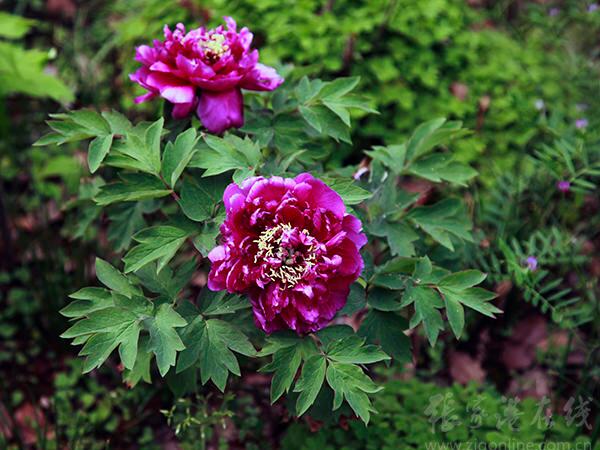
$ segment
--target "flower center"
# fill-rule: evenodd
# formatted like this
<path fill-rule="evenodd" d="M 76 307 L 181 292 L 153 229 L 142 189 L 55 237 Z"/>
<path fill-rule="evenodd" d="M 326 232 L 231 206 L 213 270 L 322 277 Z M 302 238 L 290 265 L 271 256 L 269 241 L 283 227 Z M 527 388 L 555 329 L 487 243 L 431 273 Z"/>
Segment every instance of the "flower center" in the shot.
<path fill-rule="evenodd" d="M 316 255 L 314 251 L 314 246 L 310 242 L 314 240 L 309 234 L 307 230 L 298 231 L 289 224 L 279 224 L 262 232 L 259 238 L 255 240 L 259 248 L 254 258 L 255 263 L 261 262 L 265 267 L 264 273 L 269 280 L 282 282 L 286 287 L 293 287 L 302 279 L 305 274 L 315 263 Z"/>
<path fill-rule="evenodd" d="M 228 49 L 229 51 L 229 46 L 225 42 L 225 36 L 221 34 L 216 33 L 208 36 L 207 40 L 202 40 L 198 43 L 200 47 L 208 61 L 213 62 L 217 61 Z"/>

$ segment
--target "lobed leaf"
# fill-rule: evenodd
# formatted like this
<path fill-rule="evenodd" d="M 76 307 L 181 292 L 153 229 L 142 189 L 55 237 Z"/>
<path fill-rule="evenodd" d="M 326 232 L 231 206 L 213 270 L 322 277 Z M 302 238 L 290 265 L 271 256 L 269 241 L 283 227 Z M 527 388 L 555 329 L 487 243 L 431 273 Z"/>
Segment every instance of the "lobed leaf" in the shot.
<path fill-rule="evenodd" d="M 96 203 L 101 206 L 105 206 L 116 202 L 137 201 L 148 199 L 159 198 L 169 195 L 172 191 L 166 188 L 160 180 L 150 175 L 140 173 L 122 174 L 122 181 L 103 185 L 94 199 Z"/>
<path fill-rule="evenodd" d="M 95 263 L 97 277 L 105 286 L 128 297 L 130 297 L 138 291 L 132 286 L 132 285 L 128 278 L 109 263 L 97 257 Z"/>
<path fill-rule="evenodd" d="M 186 326 L 187 322 L 174 310 L 170 304 L 164 303 L 159 306 L 155 315 L 148 323 L 148 329 L 150 334 L 149 345 L 148 349 L 155 354 L 157 363 L 161 376 L 165 376 L 171 366 L 175 365 L 177 351 L 183 351 L 185 347 L 181 339 L 174 329 Z"/>
<path fill-rule="evenodd" d="M 92 174 L 96 172 L 104 159 L 109 152 L 113 141 L 113 135 L 111 134 L 98 136 L 92 140 L 88 148 L 88 163 L 89 169 Z"/>
<path fill-rule="evenodd" d="M 162 163 L 162 173 L 169 186 L 174 188 L 177 181 L 192 158 L 196 151 L 195 147 L 198 141 L 196 129 L 191 128 L 178 135 L 174 143 L 169 142 L 165 147 Z"/>
<path fill-rule="evenodd" d="M 393 312 L 387 312 L 375 310 L 371 310 L 366 316 L 358 330 L 358 334 L 365 337 L 368 342 L 379 344 L 384 351 L 393 357 L 393 359 L 399 362 L 410 362 L 412 358 L 410 338 L 402 331 L 408 329 L 408 323 L 403 317 Z"/>
<path fill-rule="evenodd" d="M 307 359 L 304 365 L 300 376 L 295 384 L 294 391 L 300 393 L 296 402 L 296 415 L 302 416 L 315 401 L 325 379 L 326 367 L 326 360 L 320 355 L 315 355 Z"/>
<path fill-rule="evenodd" d="M 171 260 L 179 248 L 183 245 L 189 234 L 188 232 L 177 227 L 166 225 L 162 225 L 144 229 L 133 236 L 133 239 L 139 243 L 128 252 L 123 259 L 125 263 L 125 273 L 133 272 L 156 260 L 157 262 L 156 272 L 160 272 L 165 265 Z"/>

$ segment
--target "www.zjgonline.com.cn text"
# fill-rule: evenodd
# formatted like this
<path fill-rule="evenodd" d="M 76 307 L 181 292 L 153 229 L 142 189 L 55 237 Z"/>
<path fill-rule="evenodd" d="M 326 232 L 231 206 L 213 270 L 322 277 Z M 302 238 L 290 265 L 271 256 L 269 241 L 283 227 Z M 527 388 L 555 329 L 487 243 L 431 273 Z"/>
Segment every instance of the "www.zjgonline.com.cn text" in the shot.
<path fill-rule="evenodd" d="M 431 442 L 425 443 L 424 449 L 427 450 L 539 450 L 541 445 L 539 442 L 526 442 L 515 440 L 509 440 L 502 442 L 489 442 L 473 440 L 472 441 L 454 442 Z M 543 445 L 544 450 L 592 450 L 591 443 L 589 442 L 571 443 L 573 442 L 546 441 Z"/>

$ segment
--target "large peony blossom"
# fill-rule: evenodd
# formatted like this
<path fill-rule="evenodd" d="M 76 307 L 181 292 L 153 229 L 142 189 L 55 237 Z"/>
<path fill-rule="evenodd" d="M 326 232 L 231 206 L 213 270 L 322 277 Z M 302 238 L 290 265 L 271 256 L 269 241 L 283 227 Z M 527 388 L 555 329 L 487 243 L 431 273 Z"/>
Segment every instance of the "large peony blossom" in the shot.
<path fill-rule="evenodd" d="M 294 178 L 269 177 L 255 177 L 245 180 L 241 186 L 230 184 L 225 191 L 224 200 L 227 217 L 221 228 L 222 243 L 208 254 L 212 264 L 207 286 L 212 290 L 226 290 L 232 293 L 247 293 L 250 297 L 257 325 L 268 333 L 283 329 L 292 329 L 299 333 L 315 331 L 324 327 L 345 304 L 350 286 L 359 276 L 363 268 L 363 261 L 358 250 L 368 241 L 361 228 L 361 222 L 355 217 L 346 213 L 345 205 L 339 195 L 325 184 L 306 172 Z"/>
<path fill-rule="evenodd" d="M 273 68 L 258 63 L 259 54 L 257 50 L 249 49 L 254 35 L 244 26 L 238 33 L 236 23 L 231 17 L 224 17 L 228 29 L 221 26 L 208 31 L 203 27 L 186 32 L 183 24 L 178 24 L 173 32 L 166 25 L 164 29 L 165 41 L 154 40 L 153 46 L 142 45 L 136 49 L 136 60 L 143 64 L 130 78 L 150 92 L 135 99 L 139 103 L 160 96 L 174 104 L 173 115 L 176 119 L 188 116 L 196 107 L 199 118 L 210 133 L 222 133 L 225 129 L 243 126 L 243 100 L 241 89 L 261 91 L 270 91 L 275 89 L 284 81 Z"/>

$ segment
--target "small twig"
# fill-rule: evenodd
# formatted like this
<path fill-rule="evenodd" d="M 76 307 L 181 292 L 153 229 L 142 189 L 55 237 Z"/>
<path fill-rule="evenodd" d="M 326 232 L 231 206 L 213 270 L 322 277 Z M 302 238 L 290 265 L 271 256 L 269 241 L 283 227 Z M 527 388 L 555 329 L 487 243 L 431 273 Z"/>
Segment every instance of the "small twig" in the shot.
<path fill-rule="evenodd" d="M 322 15 L 324 14 L 332 11 L 335 3 L 335 0 L 328 0 L 327 2 L 322 8 L 319 12 L 318 15 Z"/>
<path fill-rule="evenodd" d="M 162 174 L 159 174 L 159 177 L 161 181 L 162 181 L 166 188 L 170 190 L 170 194 L 173 199 L 177 202 L 181 201 L 179 196 L 175 191 L 174 189 L 170 187 L 164 178 Z"/>

